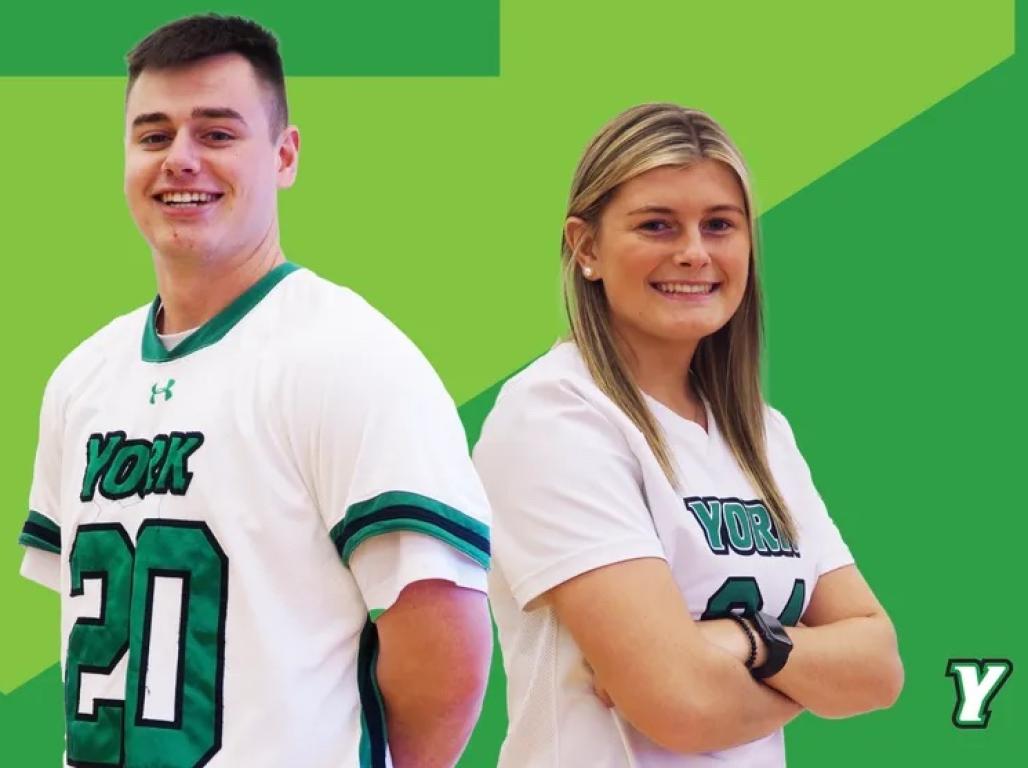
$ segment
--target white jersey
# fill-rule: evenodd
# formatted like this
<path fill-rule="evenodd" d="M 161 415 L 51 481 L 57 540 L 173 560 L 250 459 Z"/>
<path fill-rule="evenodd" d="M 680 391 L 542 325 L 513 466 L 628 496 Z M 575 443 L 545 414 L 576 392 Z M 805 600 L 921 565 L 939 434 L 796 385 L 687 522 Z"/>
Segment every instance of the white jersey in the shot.
<path fill-rule="evenodd" d="M 800 618 L 820 575 L 853 561 L 816 491 L 785 419 L 773 409 L 766 412 L 767 448 L 771 469 L 797 525 L 799 542 L 793 545 L 780 533 L 731 454 L 708 411 L 708 432 L 647 397 L 647 402 L 664 431 L 678 468 L 681 487 L 671 486 L 639 430 L 594 384 L 575 345 L 566 342 L 552 350 L 504 385 L 473 454 L 493 510 L 494 567 L 490 577 L 490 595 L 508 679 L 509 730 L 500 755 L 500 768 L 661 768 L 724 765 L 755 767 L 785 765 L 783 732 L 710 755 L 680 755 L 661 748 L 620 719 L 595 696 L 590 673 L 580 649 L 545 602 L 532 602 L 554 587 L 588 570 L 625 560 L 650 557 L 666 559 L 694 619 L 719 616 L 747 605 L 778 616 L 789 626 Z"/>
<path fill-rule="evenodd" d="M 169 352 L 155 330 L 156 302 L 111 323 L 67 356 L 46 388 L 28 517 L 20 540 L 27 548 L 22 573 L 59 590 L 62 596 L 62 660 L 66 685 L 67 765 L 238 768 L 389 766 L 384 716 L 375 678 L 377 636 L 373 620 L 410 582 L 433 577 L 485 592 L 489 551 L 488 510 L 452 400 L 416 346 L 358 296 L 291 264 L 282 264 Z"/>

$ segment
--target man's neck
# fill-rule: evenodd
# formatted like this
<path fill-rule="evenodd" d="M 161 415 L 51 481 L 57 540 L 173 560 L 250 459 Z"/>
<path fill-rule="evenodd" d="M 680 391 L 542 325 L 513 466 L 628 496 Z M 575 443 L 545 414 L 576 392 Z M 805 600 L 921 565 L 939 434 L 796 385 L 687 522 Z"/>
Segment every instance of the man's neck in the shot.
<path fill-rule="evenodd" d="M 163 309 L 157 320 L 159 333 L 171 334 L 198 327 L 219 313 L 274 268 L 285 261 L 277 237 L 264 241 L 255 249 L 227 258 L 208 260 L 203 257 L 169 257 L 154 252 L 155 271 Z"/>

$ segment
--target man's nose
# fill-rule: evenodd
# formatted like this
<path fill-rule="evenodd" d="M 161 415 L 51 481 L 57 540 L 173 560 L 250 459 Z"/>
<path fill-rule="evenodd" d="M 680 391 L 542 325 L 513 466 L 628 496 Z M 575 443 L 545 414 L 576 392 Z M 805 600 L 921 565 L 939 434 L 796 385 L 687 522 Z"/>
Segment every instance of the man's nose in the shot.
<path fill-rule="evenodd" d="M 188 131 L 180 131 L 173 140 L 161 168 L 169 175 L 194 174 L 199 173 L 200 165 L 198 147 Z"/>

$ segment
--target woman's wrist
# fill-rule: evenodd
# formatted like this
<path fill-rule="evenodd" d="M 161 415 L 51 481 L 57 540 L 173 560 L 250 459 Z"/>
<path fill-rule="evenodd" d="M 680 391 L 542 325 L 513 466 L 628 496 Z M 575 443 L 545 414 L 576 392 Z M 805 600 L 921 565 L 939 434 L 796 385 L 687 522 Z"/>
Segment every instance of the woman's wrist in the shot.
<path fill-rule="evenodd" d="M 698 621 L 697 625 L 706 641 L 716 646 L 729 654 L 744 665 L 751 654 L 751 646 L 743 628 L 738 625 L 736 619 L 730 618 L 722 618 Z M 763 642 L 752 625 L 751 619 L 743 619 L 746 623 L 747 629 L 755 635 L 756 653 L 753 663 L 754 667 L 761 665 L 766 658 L 766 649 Z"/>
<path fill-rule="evenodd" d="M 758 639 L 755 629 L 749 625 L 746 619 L 739 615 L 734 613 L 729 613 L 727 617 L 737 625 L 746 639 L 748 647 L 748 652 L 743 661 L 744 666 L 750 671 L 754 668 L 756 661 L 758 649 Z"/>

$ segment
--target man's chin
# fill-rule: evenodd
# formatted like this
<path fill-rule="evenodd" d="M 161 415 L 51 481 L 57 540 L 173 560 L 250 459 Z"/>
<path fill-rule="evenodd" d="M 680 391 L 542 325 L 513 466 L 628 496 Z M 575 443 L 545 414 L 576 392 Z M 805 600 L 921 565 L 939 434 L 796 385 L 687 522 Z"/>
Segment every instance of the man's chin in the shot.
<path fill-rule="evenodd" d="M 211 253 L 212 249 L 211 244 L 200 239 L 179 236 L 171 238 L 159 238 L 155 241 L 151 241 L 151 247 L 155 257 L 176 261 L 203 259 Z"/>

